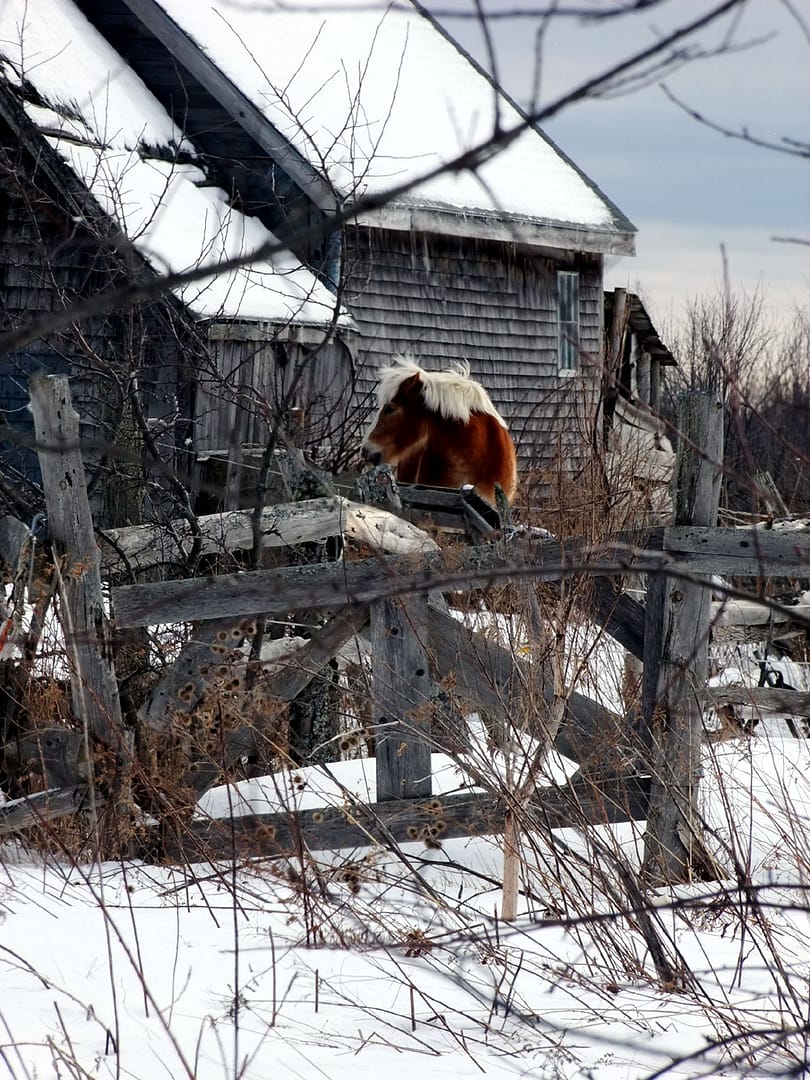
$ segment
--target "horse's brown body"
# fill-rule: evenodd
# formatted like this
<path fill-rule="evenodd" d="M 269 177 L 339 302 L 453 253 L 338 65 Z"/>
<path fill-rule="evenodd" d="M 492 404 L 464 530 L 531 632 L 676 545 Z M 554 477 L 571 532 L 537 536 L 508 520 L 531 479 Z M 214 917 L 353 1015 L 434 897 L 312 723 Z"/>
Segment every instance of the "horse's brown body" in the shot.
<path fill-rule="evenodd" d="M 397 478 L 400 482 L 455 488 L 471 483 L 480 495 L 494 503 L 496 485 L 500 485 L 509 501 L 513 498 L 516 488 L 516 458 L 514 445 L 506 427 L 481 387 L 468 380 L 486 410 L 453 406 L 452 397 L 444 415 L 427 406 L 425 400 L 425 384 L 432 374 L 417 370 L 399 382 L 390 398 L 380 402 L 380 412 L 366 439 L 365 450 L 371 460 L 383 461 L 395 468 Z"/>

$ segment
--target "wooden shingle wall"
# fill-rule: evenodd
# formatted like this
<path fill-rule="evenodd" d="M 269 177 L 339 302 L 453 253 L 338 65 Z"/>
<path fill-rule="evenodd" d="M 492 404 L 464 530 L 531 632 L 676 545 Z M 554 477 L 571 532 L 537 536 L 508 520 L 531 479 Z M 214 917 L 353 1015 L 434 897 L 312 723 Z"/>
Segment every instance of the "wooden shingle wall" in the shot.
<path fill-rule="evenodd" d="M 30 443 L 34 428 L 28 407 L 28 379 L 37 372 L 69 374 L 73 403 L 80 416 L 80 430 L 93 508 L 100 523 L 118 523 L 111 499 L 120 472 L 121 487 L 131 486 L 129 466 L 111 458 L 103 477 L 99 471 L 108 446 L 121 446 L 138 456 L 140 446 L 125 406 L 130 377 L 137 373 L 141 389 L 160 388 L 161 400 L 150 401 L 149 408 L 157 412 L 182 412 L 182 403 L 175 400 L 186 381 L 179 373 L 185 353 L 178 331 L 171 332 L 166 303 L 83 320 L 80 327 L 70 327 L 32 343 L 15 353 L 0 356 L 0 416 L 20 435 L 23 444 L 7 442 L 0 445 L 4 473 L 15 483 L 22 499 L 36 506 L 38 499 L 39 467 L 34 447 Z M 36 318 L 123 283 L 130 268 L 104 236 L 102 222 L 97 230 L 76 220 L 76 206 L 66 209 L 53 182 L 53 171 L 42 169 L 7 135 L 0 145 L 0 157 L 7 167 L 0 189 L 0 331 L 25 324 Z M 124 512 L 127 518 L 138 510 L 134 505 Z M 120 510 L 122 503 L 115 494 L 113 500 Z"/>
<path fill-rule="evenodd" d="M 340 341 L 318 342 L 318 333 L 311 332 L 312 344 L 277 339 L 283 327 L 237 324 L 211 328 L 211 363 L 200 368 L 194 411 L 194 449 L 199 453 L 226 450 L 235 445 L 264 446 L 273 433 L 274 426 L 280 423 L 312 457 L 329 465 L 331 455 L 340 453 L 340 445 L 345 436 L 360 429 L 352 419 L 353 360 L 348 348 Z"/>
<path fill-rule="evenodd" d="M 505 244 L 425 234 L 355 228 L 347 237 L 344 258 L 347 303 L 360 329 L 358 393 L 368 400 L 374 389 L 376 369 L 397 353 L 410 352 L 427 368 L 438 369 L 453 361 L 468 360 L 473 375 L 484 384 L 512 430 L 524 466 L 548 467 L 559 452 L 568 458 L 587 434 L 598 393 L 602 332 L 602 271 L 599 256 L 573 255 L 558 259 Z M 556 271 L 579 270 L 582 371 L 579 376 L 561 376 L 557 370 L 557 340 Z"/>

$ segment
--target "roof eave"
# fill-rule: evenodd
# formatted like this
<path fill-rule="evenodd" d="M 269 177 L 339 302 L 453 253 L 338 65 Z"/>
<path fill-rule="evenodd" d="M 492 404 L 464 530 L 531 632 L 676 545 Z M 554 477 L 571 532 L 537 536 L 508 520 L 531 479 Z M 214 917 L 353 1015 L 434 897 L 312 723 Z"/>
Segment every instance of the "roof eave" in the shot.
<path fill-rule="evenodd" d="M 357 225 L 401 231 L 424 232 L 513 243 L 533 247 L 609 255 L 635 255 L 635 227 L 625 219 L 621 224 L 601 227 L 581 223 L 522 218 L 512 215 L 445 207 L 432 207 L 390 203 L 382 209 L 359 214 L 354 220 Z"/>
<path fill-rule="evenodd" d="M 359 333 L 357 326 L 351 316 L 343 316 L 335 323 L 284 322 L 273 320 L 253 318 L 200 318 L 197 324 L 206 325 L 209 340 L 265 342 L 273 340 L 295 343 L 315 345 L 321 344 L 328 338 L 343 340 Z"/>

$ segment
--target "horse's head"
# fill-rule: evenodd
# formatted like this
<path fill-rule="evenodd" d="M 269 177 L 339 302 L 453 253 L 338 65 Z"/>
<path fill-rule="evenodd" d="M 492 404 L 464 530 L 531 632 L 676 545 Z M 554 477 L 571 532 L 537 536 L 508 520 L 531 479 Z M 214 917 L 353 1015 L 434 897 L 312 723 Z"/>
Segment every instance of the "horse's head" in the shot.
<path fill-rule="evenodd" d="M 381 402 L 377 416 L 368 433 L 363 446 L 364 457 L 372 464 L 384 463 L 396 467 L 405 456 L 421 448 L 427 437 L 427 411 L 424 404 L 423 388 L 419 371 L 400 380 L 388 399 Z"/>

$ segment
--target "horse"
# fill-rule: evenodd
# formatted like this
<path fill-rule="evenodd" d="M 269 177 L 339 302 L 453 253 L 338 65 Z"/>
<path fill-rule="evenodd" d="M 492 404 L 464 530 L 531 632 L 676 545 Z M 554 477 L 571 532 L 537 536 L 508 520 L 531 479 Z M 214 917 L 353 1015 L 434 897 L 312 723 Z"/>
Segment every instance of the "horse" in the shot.
<path fill-rule="evenodd" d="M 471 483 L 482 497 L 495 504 L 495 487 L 499 484 L 509 502 L 514 496 L 517 484 L 515 447 L 506 424 L 482 385 L 471 378 L 468 363 L 457 363 L 444 372 L 424 371 L 411 356 L 397 356 L 391 365 L 380 370 L 377 391 L 378 413 L 366 437 L 363 448 L 365 457 L 373 464 L 385 463 L 393 467 L 398 481 L 436 487 L 458 488 Z"/>

